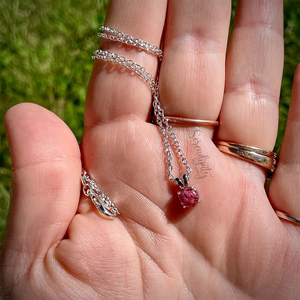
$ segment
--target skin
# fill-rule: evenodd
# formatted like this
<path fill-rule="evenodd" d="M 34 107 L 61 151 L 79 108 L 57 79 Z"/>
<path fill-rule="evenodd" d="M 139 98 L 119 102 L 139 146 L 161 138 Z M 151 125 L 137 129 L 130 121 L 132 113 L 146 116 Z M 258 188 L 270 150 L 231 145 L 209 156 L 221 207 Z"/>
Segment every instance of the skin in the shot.
<path fill-rule="evenodd" d="M 278 159 L 278 164 L 267 194 L 265 190 L 266 170 L 220 152 L 212 141 L 212 137 L 272 150 L 276 139 L 278 118 L 278 105 L 283 65 L 283 1 L 239 0 L 232 32 L 228 42 L 228 30 L 232 4 L 227 0 L 178 1 L 174 0 L 112 0 L 105 24 L 159 46 L 165 22 L 164 45 L 164 57 L 161 68 L 160 83 L 161 102 L 166 114 L 199 119 L 219 119 L 221 125 L 215 130 L 208 127 L 173 127 L 193 170 L 190 181 L 199 191 L 201 202 L 191 209 L 183 209 L 176 199 L 177 187 L 167 179 L 165 153 L 158 127 L 150 123 L 151 99 L 149 88 L 142 80 L 119 67 L 103 61 L 95 61 L 87 96 L 84 134 L 80 148 L 69 128 L 56 115 L 34 104 L 19 104 L 6 113 L 5 123 L 13 164 L 13 185 L 7 228 L 0 259 L 1 298 L 6 299 L 248 299 L 296 299 L 300 292 L 300 229 L 293 224 L 278 218 L 274 208 L 300 218 L 299 178 L 300 170 L 300 68 L 296 70 L 290 111 L 285 137 Z M 80 177 L 82 164 L 99 186 L 113 201 L 121 213 L 118 219 L 109 220 L 102 217 L 89 199 L 80 193 Z M 157 59 L 151 55 L 118 43 L 102 41 L 100 47 L 135 60 L 154 75 L 157 69 Z M 184 171 L 174 155 L 174 175 L 179 177 Z"/>

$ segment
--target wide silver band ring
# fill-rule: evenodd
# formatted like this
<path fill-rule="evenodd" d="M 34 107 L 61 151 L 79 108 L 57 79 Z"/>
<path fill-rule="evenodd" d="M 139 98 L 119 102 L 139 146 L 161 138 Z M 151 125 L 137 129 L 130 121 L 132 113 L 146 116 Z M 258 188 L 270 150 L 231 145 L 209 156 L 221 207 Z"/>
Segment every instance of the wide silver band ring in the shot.
<path fill-rule="evenodd" d="M 284 219 L 293 223 L 299 226 L 300 226 L 300 219 L 297 218 L 283 212 L 276 210 L 275 211 L 275 212 L 279 218 Z"/>

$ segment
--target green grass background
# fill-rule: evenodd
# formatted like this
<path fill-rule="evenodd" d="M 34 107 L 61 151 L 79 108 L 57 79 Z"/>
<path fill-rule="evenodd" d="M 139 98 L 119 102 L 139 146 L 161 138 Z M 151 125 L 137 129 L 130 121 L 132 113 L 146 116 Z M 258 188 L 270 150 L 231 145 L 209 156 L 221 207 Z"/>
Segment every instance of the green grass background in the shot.
<path fill-rule="evenodd" d="M 21 102 L 33 102 L 48 108 L 62 118 L 71 127 L 79 142 L 83 132 L 83 120 L 86 90 L 93 63 L 91 56 L 93 52 L 98 46 L 97 34 L 99 26 L 103 24 L 109 0 L 22 0 L 0 0 L 0 140 L 0 248 L 3 238 L 9 204 L 9 192 L 11 180 L 11 160 L 3 124 L 5 112 L 12 106 Z M 300 2 L 296 0 L 284 0 L 285 20 L 284 24 L 285 42 L 285 64 L 280 103 L 278 137 L 275 150 L 278 151 L 283 138 L 283 134 L 287 117 L 294 71 L 300 59 Z M 237 1 L 233 1 L 233 17 Z"/>

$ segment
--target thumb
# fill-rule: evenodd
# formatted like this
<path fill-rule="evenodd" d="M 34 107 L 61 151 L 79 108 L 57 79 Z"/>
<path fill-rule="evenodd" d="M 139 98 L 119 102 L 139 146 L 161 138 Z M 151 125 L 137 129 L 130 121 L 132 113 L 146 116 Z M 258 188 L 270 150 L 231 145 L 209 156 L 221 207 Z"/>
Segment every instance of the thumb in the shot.
<path fill-rule="evenodd" d="M 57 243 L 63 238 L 72 219 L 76 212 L 80 194 L 80 181 L 81 163 L 79 146 L 73 134 L 63 121 L 49 111 L 39 106 L 27 103 L 23 103 L 11 108 L 7 113 L 5 119 L 5 125 L 12 158 L 13 170 L 13 184 L 6 232 L 2 246 L 1 263 L 2 268 L 6 266 L 10 268 L 14 265 L 25 269 L 36 256 L 43 258 L 51 246 Z"/>

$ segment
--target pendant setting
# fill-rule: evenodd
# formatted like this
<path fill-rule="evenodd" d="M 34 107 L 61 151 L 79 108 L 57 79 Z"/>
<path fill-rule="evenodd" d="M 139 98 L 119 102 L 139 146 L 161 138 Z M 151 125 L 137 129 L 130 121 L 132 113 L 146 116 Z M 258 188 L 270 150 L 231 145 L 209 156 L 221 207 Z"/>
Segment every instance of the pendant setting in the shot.
<path fill-rule="evenodd" d="M 201 201 L 200 200 L 199 195 L 197 189 L 193 186 L 189 186 L 188 182 L 188 178 L 189 179 L 187 174 L 183 174 L 183 180 L 177 178 L 176 177 L 174 181 L 176 185 L 177 183 L 181 189 L 181 190 L 177 192 L 178 198 L 180 202 L 184 209 L 185 208 L 192 207 Z"/>

